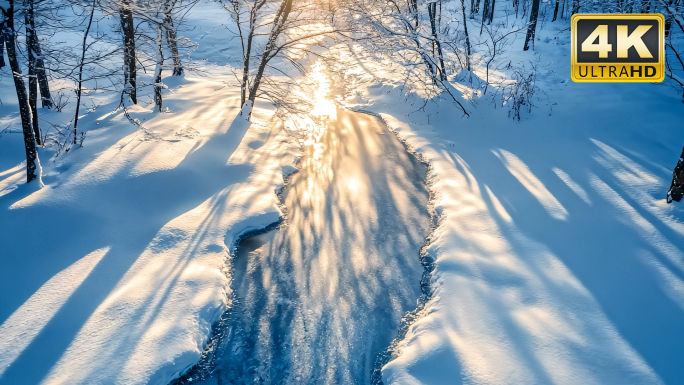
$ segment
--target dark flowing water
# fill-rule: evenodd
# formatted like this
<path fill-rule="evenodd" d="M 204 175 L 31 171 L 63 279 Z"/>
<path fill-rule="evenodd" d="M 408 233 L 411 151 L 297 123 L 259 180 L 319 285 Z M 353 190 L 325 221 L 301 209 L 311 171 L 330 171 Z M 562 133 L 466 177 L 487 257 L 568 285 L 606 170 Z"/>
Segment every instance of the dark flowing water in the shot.
<path fill-rule="evenodd" d="M 337 116 L 316 143 L 308 144 L 301 171 L 293 176 L 284 197 L 288 213 L 284 224 L 273 231 L 242 240 L 233 261 L 233 304 L 214 331 L 213 347 L 200 364 L 185 376 L 180 382 L 215 384 L 371 384 L 374 362 L 396 336 L 402 316 L 415 307 L 420 294 L 420 280 L 423 273 L 419 253 L 431 224 L 427 208 L 428 193 L 424 184 L 427 167 L 405 151 L 402 145 L 375 117 L 338 109 Z"/>

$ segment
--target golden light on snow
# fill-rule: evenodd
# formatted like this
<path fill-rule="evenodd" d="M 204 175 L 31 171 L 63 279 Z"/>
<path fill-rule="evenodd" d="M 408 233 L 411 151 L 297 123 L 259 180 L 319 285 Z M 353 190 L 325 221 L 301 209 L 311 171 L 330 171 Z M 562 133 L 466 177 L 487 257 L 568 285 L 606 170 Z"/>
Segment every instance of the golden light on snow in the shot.
<path fill-rule="evenodd" d="M 325 68 L 319 61 L 313 65 L 311 77 L 316 84 L 316 87 L 314 93 L 314 106 L 311 112 L 312 115 L 321 119 L 333 121 L 337 119 L 336 111 L 337 107 L 332 99 L 330 99 L 331 87 L 331 81 L 325 73 Z"/>
<path fill-rule="evenodd" d="M 415 185 L 416 174 L 403 169 L 414 166 L 401 145 L 375 118 L 338 109 L 328 95 L 331 84 L 321 66 L 315 65 L 315 102 L 312 121 L 301 120 L 295 124 L 304 152 L 299 173 L 293 175 L 283 201 L 287 211 L 286 224 L 266 243 L 250 254 L 243 275 L 236 274 L 237 292 L 244 290 L 245 311 L 254 316 L 247 321 L 254 326 L 259 346 L 271 346 L 274 330 L 291 330 L 291 346 L 297 357 L 291 368 L 292 378 L 304 378 L 315 370 L 312 363 L 340 366 L 357 356 L 373 361 L 367 343 L 375 337 L 376 310 L 383 309 L 382 314 L 400 319 L 407 305 L 413 309 L 418 292 L 422 268 L 417 257 L 429 225 L 427 215 L 414 202 L 427 203 L 427 192 Z M 286 302 L 289 316 L 278 318 L 277 325 L 272 317 L 280 312 Z M 340 382 L 353 383 L 352 371 L 344 370 Z M 270 363 L 288 359 L 272 356 Z M 249 307 L 262 302 L 258 309 Z M 262 354 L 271 355 L 268 347 Z"/>
<path fill-rule="evenodd" d="M 362 186 L 361 182 L 358 178 L 352 177 L 346 179 L 346 185 L 350 192 L 355 193 L 360 191 Z"/>

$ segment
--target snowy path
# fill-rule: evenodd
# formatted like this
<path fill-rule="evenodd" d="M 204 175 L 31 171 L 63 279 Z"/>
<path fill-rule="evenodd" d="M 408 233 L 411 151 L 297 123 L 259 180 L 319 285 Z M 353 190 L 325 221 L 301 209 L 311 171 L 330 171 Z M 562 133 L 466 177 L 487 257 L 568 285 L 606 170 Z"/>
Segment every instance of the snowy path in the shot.
<path fill-rule="evenodd" d="M 235 259 L 233 288 L 239 301 L 224 317 L 225 325 L 219 328 L 220 341 L 217 346 L 217 376 L 232 383 L 345 383 L 370 383 L 374 361 L 396 335 L 399 321 L 406 311 L 414 309 L 420 293 L 420 280 L 423 270 L 419 260 L 419 251 L 429 230 L 430 221 L 427 209 L 428 194 L 423 183 L 427 168 L 408 154 L 396 138 L 374 117 L 337 109 L 337 119 L 316 143 L 308 144 L 302 170 L 293 176 L 284 202 L 288 210 L 286 225 L 275 231 L 245 240 Z M 206 383 L 222 382 L 217 377 Z"/>

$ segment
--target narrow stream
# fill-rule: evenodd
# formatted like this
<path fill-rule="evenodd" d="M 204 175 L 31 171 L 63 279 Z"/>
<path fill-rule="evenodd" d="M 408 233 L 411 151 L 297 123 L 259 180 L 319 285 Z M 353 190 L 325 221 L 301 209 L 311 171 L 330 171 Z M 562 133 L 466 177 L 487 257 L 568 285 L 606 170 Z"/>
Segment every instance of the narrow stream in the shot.
<path fill-rule="evenodd" d="M 414 309 L 421 293 L 420 282 L 423 271 L 418 255 L 432 224 L 427 210 L 428 194 L 424 181 L 427 170 L 374 116 L 337 109 L 335 118 L 316 142 L 308 145 L 300 172 L 293 176 L 283 199 L 288 211 L 285 223 L 275 230 L 242 241 L 234 258 L 232 287 L 235 301 L 214 332 L 213 347 L 200 364 L 183 377 L 180 383 L 225 384 L 370 384 L 375 360 L 396 336 L 400 320 L 406 312 Z"/>

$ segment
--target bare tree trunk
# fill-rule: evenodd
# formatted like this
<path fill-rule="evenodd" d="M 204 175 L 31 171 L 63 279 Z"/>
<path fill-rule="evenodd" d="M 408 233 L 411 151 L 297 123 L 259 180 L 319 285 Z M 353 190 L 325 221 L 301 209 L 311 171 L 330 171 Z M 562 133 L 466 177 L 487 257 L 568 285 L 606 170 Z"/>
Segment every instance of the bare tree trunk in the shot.
<path fill-rule="evenodd" d="M 49 84 L 46 74 L 45 66 L 39 41 L 35 26 L 34 0 L 29 0 L 26 9 L 26 28 L 31 30 L 32 38 L 29 43 L 28 34 L 27 32 L 27 44 L 30 48 L 30 52 L 35 58 L 34 70 L 41 96 L 41 106 L 43 107 L 52 108 L 52 102 Z"/>
<path fill-rule="evenodd" d="M 7 50 L 7 54 L 12 72 L 20 110 L 20 114 L 24 139 L 26 159 L 27 183 L 39 177 L 39 163 L 34 132 L 32 126 L 32 117 L 25 86 L 17 58 L 16 49 L 16 40 L 14 30 L 14 0 L 7 0 L 8 9 L 1 9 L 3 14 L 4 24 L 5 45 Z"/>
<path fill-rule="evenodd" d="M 418 0 L 408 0 L 410 9 L 414 20 L 414 26 L 417 28 L 419 24 L 418 9 Z"/>
<path fill-rule="evenodd" d="M 574 0 L 573 5 L 572 13 L 573 15 L 579 12 L 580 6 L 580 1 L 578 0 Z"/>
<path fill-rule="evenodd" d="M 265 69 L 268 63 L 277 53 L 281 48 L 276 47 L 276 42 L 283 30 L 284 25 L 288 18 L 291 10 L 293 0 L 282 0 L 279 10 L 273 22 L 274 25 L 262 56 L 253 82 L 250 88 L 249 96 L 248 100 L 254 104 Z"/>
<path fill-rule="evenodd" d="M 480 34 L 482 34 L 483 28 L 484 23 L 488 15 L 489 5 L 489 0 L 485 0 L 483 7 L 482 18 L 481 23 L 481 27 Z"/>
<path fill-rule="evenodd" d="M 468 31 L 467 28 L 466 13 L 465 8 L 465 0 L 461 0 L 462 8 L 462 12 L 464 25 L 464 29 L 466 44 L 466 66 L 468 71 L 472 70 L 471 69 L 470 60 L 471 52 L 471 48 Z"/>
<path fill-rule="evenodd" d="M 540 0 L 533 0 L 532 6 L 529 23 L 524 46 L 523 50 L 525 51 L 529 50 L 529 43 L 531 40 L 534 46 L 534 42 L 538 13 Z"/>
<path fill-rule="evenodd" d="M 566 0 L 563 0 L 561 10 L 561 19 L 564 19 L 564 15 L 565 7 Z"/>
<path fill-rule="evenodd" d="M 162 71 L 164 60 L 163 56 L 162 43 L 162 26 L 159 24 L 157 32 L 157 50 L 158 48 L 157 57 L 157 63 L 155 71 L 154 80 L 154 100 L 159 112 L 162 112 Z"/>
<path fill-rule="evenodd" d="M 50 109 L 52 108 L 53 104 L 50 91 L 49 84 L 46 73 L 45 66 L 39 41 L 35 34 L 33 51 L 36 56 L 36 65 L 35 69 L 41 96 L 41 106 Z"/>
<path fill-rule="evenodd" d="M 495 6 L 495 1 L 497 0 L 492 0 L 491 6 L 491 10 L 489 13 L 489 18 L 488 25 L 490 25 L 492 23 L 494 14 Z"/>
<path fill-rule="evenodd" d="M 135 42 L 133 16 L 130 4 L 130 0 L 126 0 L 122 2 L 122 6 L 119 11 L 120 13 L 121 22 L 124 44 L 124 74 L 125 78 L 124 87 L 125 87 L 124 92 L 129 94 L 131 101 L 137 105 L 136 79 L 136 61 Z"/>
<path fill-rule="evenodd" d="M 177 33 L 174 26 L 172 16 L 168 9 L 164 21 L 165 33 L 166 31 L 167 44 L 171 52 L 172 59 L 174 63 L 173 76 L 181 76 L 183 73 L 183 68 L 178 49 L 177 40 Z"/>
<path fill-rule="evenodd" d="M 243 66 L 241 86 L 241 106 L 244 106 L 247 98 L 247 92 L 250 88 L 249 79 L 250 64 L 252 52 L 254 34 L 257 27 L 257 18 L 259 10 L 266 2 L 266 0 L 257 0 L 250 9 L 249 24 L 249 29 L 246 41 L 244 41 L 240 18 L 240 2 L 233 0 L 232 2 L 236 24 L 241 41 L 241 43 L 243 54 Z"/>
<path fill-rule="evenodd" d="M 428 4 L 428 12 L 430 20 L 431 25 L 431 29 L 433 40 L 433 44 L 436 45 L 439 61 L 439 65 L 440 79 L 445 82 L 446 78 L 446 72 L 443 58 L 443 54 L 440 42 L 438 36 L 437 31 L 436 8 L 437 2 L 433 2 Z"/>
<path fill-rule="evenodd" d="M 670 188 L 666 194 L 666 201 L 669 205 L 673 200 L 679 202 L 684 196 L 684 148 L 673 171 L 673 175 L 671 184 Z"/>
<path fill-rule="evenodd" d="M 4 12 L 5 12 L 4 8 L 0 7 L 0 12 L 1 10 L 0 17 L 0 68 L 2 68 L 6 66 L 4 59 L 5 36 L 5 32 L 6 28 Z"/>
<path fill-rule="evenodd" d="M 559 8 L 559 0 L 556 0 L 555 5 L 554 12 L 552 20 L 552 22 L 554 22 L 556 21 Z"/>
<path fill-rule="evenodd" d="M 32 124 L 37 145 L 41 145 L 41 134 L 38 121 L 37 108 L 37 101 L 38 91 L 36 75 L 36 57 L 33 49 L 35 44 L 34 42 L 36 38 L 34 27 L 34 13 L 33 0 L 24 0 L 24 11 L 26 36 L 28 75 L 28 100 L 32 115 Z"/>
<path fill-rule="evenodd" d="M 243 54 L 243 74 L 241 88 L 241 106 L 243 106 L 246 101 L 247 91 L 249 87 L 249 77 L 251 54 L 252 44 L 255 26 L 250 19 L 250 29 L 247 41 L 246 51 Z"/>
<path fill-rule="evenodd" d="M 89 18 L 89 21 L 84 35 L 82 47 L 82 54 L 81 59 L 79 65 L 79 73 L 77 91 L 77 98 L 76 109 L 74 118 L 73 137 L 73 144 L 77 144 L 77 129 L 80 106 L 81 102 L 82 88 L 82 77 L 86 51 L 87 47 L 87 39 L 92 23 L 95 8 L 97 0 L 93 0 L 93 2 Z"/>

